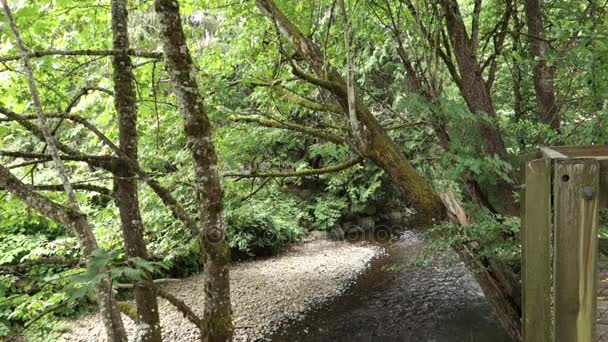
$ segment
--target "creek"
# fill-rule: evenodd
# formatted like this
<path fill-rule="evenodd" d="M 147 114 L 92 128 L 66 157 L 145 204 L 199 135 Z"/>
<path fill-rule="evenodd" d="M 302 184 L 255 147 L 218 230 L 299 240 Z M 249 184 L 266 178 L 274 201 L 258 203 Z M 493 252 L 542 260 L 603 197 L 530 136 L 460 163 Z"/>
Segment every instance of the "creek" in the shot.
<path fill-rule="evenodd" d="M 328 302 L 309 313 L 304 320 L 296 322 L 272 337 L 272 341 L 334 341 L 365 342 L 370 341 L 471 342 L 475 341 L 508 342 L 509 339 L 494 318 L 491 309 L 474 277 L 453 254 L 446 251 L 430 257 L 421 267 L 414 262 L 427 243 L 417 231 L 407 231 L 396 237 L 385 234 L 363 237 L 369 243 L 385 246 L 387 253 L 374 261 L 371 266 L 345 294 Z"/>

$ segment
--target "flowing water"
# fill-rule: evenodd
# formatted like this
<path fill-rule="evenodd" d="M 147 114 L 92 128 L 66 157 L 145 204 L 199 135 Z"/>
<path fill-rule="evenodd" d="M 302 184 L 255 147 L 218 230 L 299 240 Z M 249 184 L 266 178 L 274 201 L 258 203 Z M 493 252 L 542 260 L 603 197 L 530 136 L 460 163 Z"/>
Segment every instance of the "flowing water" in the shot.
<path fill-rule="evenodd" d="M 508 342 L 508 338 L 495 320 L 481 290 L 465 267 L 448 252 L 435 256 L 425 266 L 414 266 L 413 262 L 426 243 L 414 232 L 408 231 L 398 237 L 380 239 L 376 238 L 368 243 L 382 243 L 387 248 L 387 255 L 375 261 L 367 273 L 344 295 L 313 311 L 302 321 L 295 323 L 279 335 L 273 337 L 273 341 L 358 341 L 467 342 L 471 341 Z"/>

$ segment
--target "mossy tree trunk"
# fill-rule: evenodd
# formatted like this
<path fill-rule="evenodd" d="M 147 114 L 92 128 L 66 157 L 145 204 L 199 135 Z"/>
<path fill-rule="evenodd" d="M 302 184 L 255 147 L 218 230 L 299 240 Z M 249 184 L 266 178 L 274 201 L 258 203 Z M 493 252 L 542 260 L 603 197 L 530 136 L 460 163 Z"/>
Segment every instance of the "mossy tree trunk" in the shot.
<path fill-rule="evenodd" d="M 541 122 L 546 124 L 556 130 L 560 129 L 560 121 L 559 112 L 556 100 L 554 81 L 556 74 L 556 67 L 547 63 L 548 50 L 550 47 L 546 39 L 543 16 L 542 6 L 540 0 L 525 0 L 524 5 L 527 19 L 528 33 L 528 38 L 533 56 L 535 57 L 536 63 L 533 70 L 533 79 L 536 98 L 536 104 L 537 114 Z"/>
<path fill-rule="evenodd" d="M 68 174 L 59 153 L 58 143 L 51 131 L 42 104 L 27 49 L 24 44 L 10 8 L 6 0 L 1 0 L 2 5 L 19 50 L 32 99 L 33 104 L 38 118 L 39 126 L 37 130 L 42 136 L 45 141 L 56 171 L 60 179 L 68 200 L 69 207 L 62 206 L 35 192 L 10 173 L 8 169 L 0 165 L 0 186 L 13 194 L 26 204 L 52 219 L 63 224 L 72 229 L 79 242 L 81 250 L 88 263 L 91 259 L 94 251 L 98 249 L 97 241 L 86 217 L 82 212 Z M 111 278 L 109 276 L 101 279 L 96 285 L 96 297 L 106 331 L 106 337 L 109 342 L 126 342 L 127 338 L 123 323 L 114 297 Z"/>
<path fill-rule="evenodd" d="M 114 104 L 118 115 L 119 137 L 119 148 L 127 158 L 136 163 L 138 159 L 138 141 L 136 97 L 132 61 L 126 52 L 129 48 L 128 25 L 128 16 L 126 0 L 113 0 L 111 4 L 113 41 L 113 48 L 124 53 L 113 56 Z M 136 172 L 125 162 L 115 174 L 116 191 L 115 196 L 120 215 L 122 232 L 125 251 L 128 257 L 133 258 L 137 257 L 146 260 L 148 256 L 143 233 L 144 229 L 140 210 Z M 144 278 L 140 281 L 136 282 L 133 290 L 137 309 L 138 339 L 145 342 L 158 342 L 162 340 L 157 300 L 150 272 L 144 270 Z"/>
<path fill-rule="evenodd" d="M 456 0 L 441 0 L 441 4 L 444 10 L 446 26 L 449 41 L 456 59 L 457 68 L 460 76 L 459 80 L 460 92 L 471 112 L 480 116 L 478 123 L 478 130 L 482 140 L 481 145 L 483 153 L 489 156 L 497 156 L 505 162 L 509 164 L 509 157 L 501 133 L 498 128 L 496 111 L 493 104 L 490 91 L 493 79 L 484 80 L 482 67 L 477 58 L 478 32 L 468 33 L 461 15 L 459 6 Z M 501 213 L 512 215 L 518 215 L 518 208 L 514 198 L 512 185 L 499 178 L 494 186 L 495 198 L 494 202 Z M 507 23 L 511 13 L 508 12 L 504 19 Z M 487 116 L 487 119 L 482 119 L 481 116 Z"/>
<path fill-rule="evenodd" d="M 160 22 L 161 38 L 167 67 L 178 103 L 179 110 L 182 115 L 189 148 L 193 159 L 196 188 L 196 195 L 202 227 L 199 238 L 201 243 L 205 274 L 204 282 L 205 298 L 203 322 L 202 340 L 210 342 L 224 342 L 232 339 L 233 329 L 231 314 L 229 271 L 230 250 L 225 235 L 223 197 L 215 149 L 212 140 L 212 131 L 196 79 L 196 71 L 186 41 L 181 22 L 178 2 L 174 0 L 155 0 L 155 9 Z"/>

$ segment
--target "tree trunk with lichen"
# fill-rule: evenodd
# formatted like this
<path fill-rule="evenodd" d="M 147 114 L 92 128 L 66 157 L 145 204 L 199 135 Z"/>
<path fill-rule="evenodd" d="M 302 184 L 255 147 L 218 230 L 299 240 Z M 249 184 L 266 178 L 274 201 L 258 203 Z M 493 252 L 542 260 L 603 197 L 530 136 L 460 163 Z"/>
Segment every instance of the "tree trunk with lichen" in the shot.
<path fill-rule="evenodd" d="M 41 101 L 27 49 L 24 44 L 10 8 L 6 0 L 1 0 L 2 5 L 15 39 L 27 78 L 30 92 L 39 123 L 39 131 L 47 145 L 48 150 L 58 175 L 61 181 L 68 199 L 69 207 L 64 207 L 33 191 L 11 174 L 9 170 L 0 165 L 0 186 L 12 193 L 29 206 L 41 212 L 50 218 L 71 228 L 78 239 L 82 253 L 89 263 L 94 252 L 98 247 L 97 242 L 87 219 L 81 210 L 67 172 L 59 154 L 58 143 L 50 129 Z M 96 297 L 106 331 L 107 341 L 112 342 L 127 342 L 126 332 L 113 294 L 112 283 L 109 275 L 100 280 L 96 285 Z"/>
<path fill-rule="evenodd" d="M 113 56 L 114 101 L 119 120 L 119 147 L 126 157 L 137 163 L 138 139 L 136 97 L 134 86 L 131 58 L 126 53 Z M 115 174 L 116 191 L 115 195 L 117 206 L 119 210 L 125 252 L 130 259 L 135 257 L 147 260 L 147 252 L 143 234 L 144 229 L 140 212 L 136 172 L 125 163 Z M 144 270 L 144 278 L 140 281 L 136 282 L 133 290 L 137 309 L 136 321 L 138 326 L 138 340 L 146 342 L 162 342 L 157 300 L 150 272 Z M 127 4 L 125 0 L 112 0 L 112 20 L 113 46 L 114 50 L 125 51 L 129 49 Z"/>
<path fill-rule="evenodd" d="M 231 313 L 229 271 L 230 250 L 225 237 L 225 231 L 223 203 L 223 192 L 221 187 L 216 154 L 212 139 L 212 129 L 203 102 L 196 79 L 196 71 L 186 41 L 181 22 L 178 2 L 174 0 L 155 0 L 155 9 L 160 22 L 160 28 L 165 60 L 184 123 L 184 128 L 193 160 L 196 186 L 196 196 L 202 227 L 200 237 L 205 274 L 204 282 L 205 294 L 202 340 L 208 342 L 224 342 L 232 339 L 233 329 Z"/>

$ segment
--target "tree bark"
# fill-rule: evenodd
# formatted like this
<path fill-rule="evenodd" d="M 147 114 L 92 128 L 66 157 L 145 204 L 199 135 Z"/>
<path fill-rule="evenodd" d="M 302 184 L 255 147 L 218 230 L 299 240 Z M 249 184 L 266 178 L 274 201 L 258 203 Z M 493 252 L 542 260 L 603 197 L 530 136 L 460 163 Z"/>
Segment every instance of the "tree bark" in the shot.
<path fill-rule="evenodd" d="M 125 0 L 112 0 L 112 17 L 113 49 L 125 52 L 113 56 L 114 101 L 119 120 L 119 149 L 132 161 L 137 163 L 138 157 L 138 141 L 136 97 L 133 81 L 132 62 L 130 57 L 126 52 L 129 48 L 127 4 Z M 115 173 L 115 179 L 116 189 L 115 196 L 120 216 L 124 247 L 128 257 L 133 258 L 137 257 L 146 260 L 148 256 L 143 234 L 144 229 L 140 211 L 136 172 L 126 165 Z M 150 272 L 144 270 L 144 277 L 141 281 L 136 282 L 133 290 L 137 309 L 137 317 L 138 328 L 137 339 L 146 342 L 162 342 L 161 329 L 156 295 Z"/>
<path fill-rule="evenodd" d="M 536 97 L 536 107 L 540 121 L 559 131 L 560 126 L 560 120 L 558 108 L 556 101 L 554 81 L 556 73 L 555 66 L 547 64 L 547 51 L 549 47 L 545 39 L 545 30 L 543 24 L 543 15 L 540 0 L 525 0 L 524 5 L 527 18 L 528 34 L 532 54 L 536 61 L 533 71 L 534 86 Z"/>
<path fill-rule="evenodd" d="M 181 22 L 178 2 L 174 0 L 155 0 L 155 9 L 160 22 L 161 37 L 166 64 L 184 123 L 184 128 L 193 160 L 196 179 L 196 194 L 202 226 L 200 236 L 205 274 L 205 302 L 203 320 L 205 330 L 201 332 L 203 341 L 220 342 L 231 340 L 233 332 L 231 313 L 229 271 L 230 250 L 225 237 L 224 224 L 223 193 L 218 172 L 217 158 L 212 140 L 212 129 L 203 102 L 196 79 L 196 71 L 187 44 Z"/>
<path fill-rule="evenodd" d="M 509 159 L 502 136 L 497 126 L 497 116 L 492 101 L 490 92 L 483 78 L 481 66 L 478 61 L 476 47 L 472 39 L 468 36 L 458 4 L 455 0 L 442 0 L 441 3 L 445 11 L 446 25 L 450 41 L 459 69 L 462 95 L 468 107 L 472 113 L 480 115 L 487 115 L 488 120 L 480 119 L 478 125 L 482 141 L 482 148 L 484 153 L 490 156 L 496 156 L 508 163 Z M 512 185 L 503 180 L 497 180 L 495 187 L 497 200 L 496 207 L 500 208 L 502 213 L 510 215 L 518 215 L 518 208 L 514 200 Z"/>
<path fill-rule="evenodd" d="M 79 241 L 83 254 L 89 262 L 93 253 L 98 247 L 97 242 L 91 228 L 78 203 L 67 172 L 59 154 L 56 141 L 50 130 L 41 102 L 29 57 L 18 28 L 6 0 L 0 0 L 12 31 L 21 56 L 34 106 L 40 125 L 40 130 L 44 138 L 58 174 L 62 181 L 70 208 L 63 207 L 35 193 L 16 178 L 5 168 L 0 165 L 0 185 L 14 194 L 24 202 L 48 216 L 72 228 Z M 113 295 L 111 278 L 107 277 L 102 279 L 96 286 L 96 296 L 106 331 L 108 342 L 120 342 L 127 341 L 125 329 Z"/>

